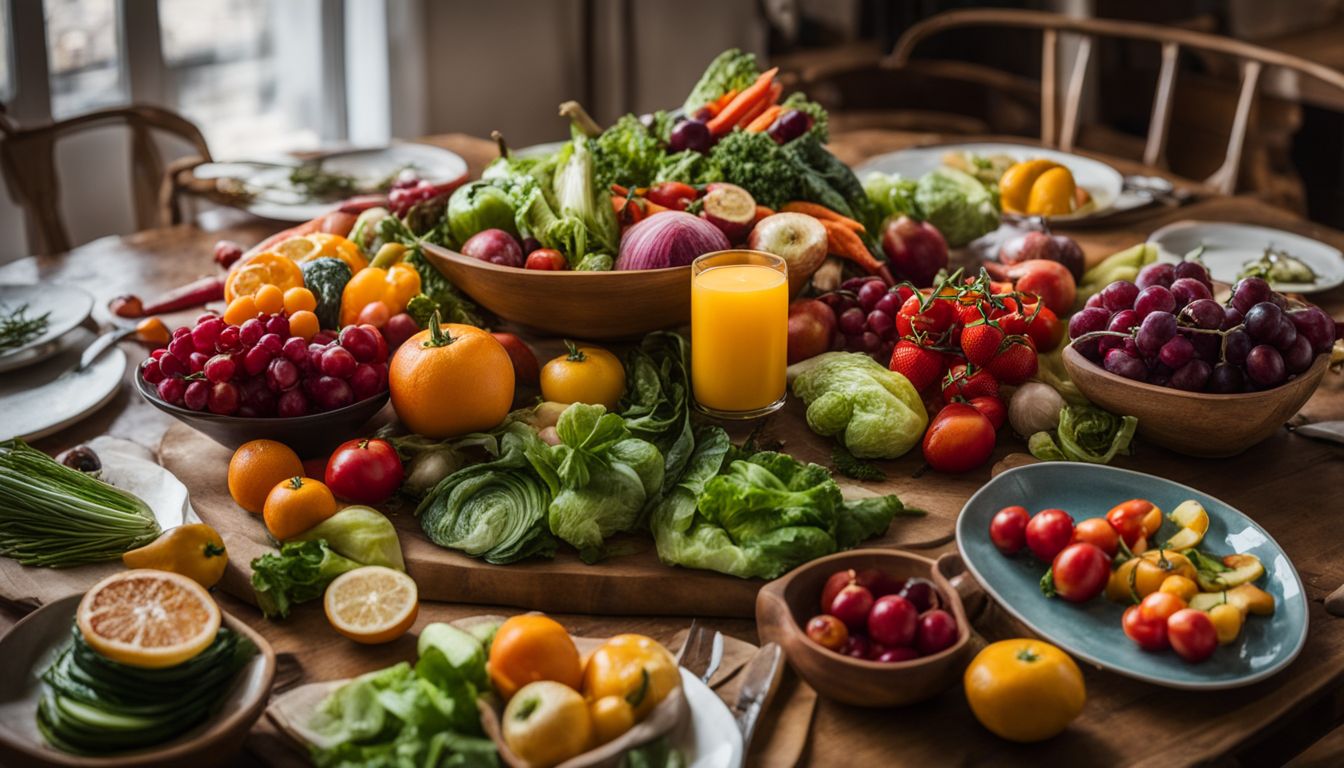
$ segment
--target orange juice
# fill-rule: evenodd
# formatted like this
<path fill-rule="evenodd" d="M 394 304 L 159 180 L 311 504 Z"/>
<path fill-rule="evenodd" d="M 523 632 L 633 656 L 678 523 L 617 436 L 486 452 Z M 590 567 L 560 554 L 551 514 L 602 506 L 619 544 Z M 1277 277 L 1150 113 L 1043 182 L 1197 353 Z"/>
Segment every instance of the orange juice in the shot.
<path fill-rule="evenodd" d="M 782 404 L 786 389 L 788 286 L 784 261 L 777 257 L 750 251 L 710 254 L 697 260 L 692 279 L 692 313 L 691 376 L 695 400 L 701 407 L 719 416 L 757 416 Z"/>

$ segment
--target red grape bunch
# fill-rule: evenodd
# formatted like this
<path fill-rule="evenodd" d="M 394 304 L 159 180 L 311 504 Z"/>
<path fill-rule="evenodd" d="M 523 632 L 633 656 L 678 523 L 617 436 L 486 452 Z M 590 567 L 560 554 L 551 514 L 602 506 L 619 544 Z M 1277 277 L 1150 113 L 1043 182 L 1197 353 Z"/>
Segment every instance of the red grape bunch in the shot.
<path fill-rule="evenodd" d="M 818 299 L 833 309 L 837 319 L 837 333 L 832 345 L 832 349 L 868 353 L 884 365 L 889 360 L 899 336 L 896 327 L 896 318 L 904 302 L 916 292 L 906 283 L 889 288 L 878 276 L 863 276 L 845 281 L 839 290 L 824 294 Z"/>
<path fill-rule="evenodd" d="M 1310 368 L 1316 355 L 1329 351 L 1335 339 L 1335 323 L 1327 313 L 1312 305 L 1293 307 L 1261 277 L 1246 277 L 1237 282 L 1226 306 L 1213 299 L 1213 285 L 1205 266 L 1191 259 L 1177 264 L 1157 263 L 1142 268 L 1135 282 L 1115 281 L 1093 296 L 1069 321 L 1069 335 L 1075 348 L 1107 371 L 1134 380 L 1188 391 L 1227 394 L 1269 389 Z"/>
<path fill-rule="evenodd" d="M 284 314 L 264 314 L 233 326 L 211 312 L 198 317 L 193 327 L 176 329 L 167 347 L 154 350 L 140 366 L 139 373 L 164 402 L 197 411 L 248 417 L 293 417 L 340 408 L 365 399 L 386 389 L 388 347 L 382 334 L 372 325 L 351 325 L 338 332 L 320 331 L 310 340 L 290 335 L 289 320 Z"/>

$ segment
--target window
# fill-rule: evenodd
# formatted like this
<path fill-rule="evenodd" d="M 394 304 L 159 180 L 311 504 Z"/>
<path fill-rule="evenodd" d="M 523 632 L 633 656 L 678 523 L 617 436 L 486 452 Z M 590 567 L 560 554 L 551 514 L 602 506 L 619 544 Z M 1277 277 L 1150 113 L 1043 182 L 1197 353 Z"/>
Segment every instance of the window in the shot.
<path fill-rule="evenodd" d="M 48 65 L 51 91 L 51 111 L 54 119 L 61 119 L 126 101 L 122 63 L 120 29 L 117 0 L 44 0 Z"/>
<path fill-rule="evenodd" d="M 8 15 L 8 3 L 0 3 L 0 100 L 9 100 L 14 92 L 12 73 L 12 58 L 10 42 L 10 25 Z"/>
<path fill-rule="evenodd" d="M 322 99 L 322 64 L 320 5 L 284 0 L 159 0 L 159 24 L 165 75 L 165 103 L 200 125 L 215 156 L 254 158 L 289 150 L 314 148 L 326 137 Z"/>

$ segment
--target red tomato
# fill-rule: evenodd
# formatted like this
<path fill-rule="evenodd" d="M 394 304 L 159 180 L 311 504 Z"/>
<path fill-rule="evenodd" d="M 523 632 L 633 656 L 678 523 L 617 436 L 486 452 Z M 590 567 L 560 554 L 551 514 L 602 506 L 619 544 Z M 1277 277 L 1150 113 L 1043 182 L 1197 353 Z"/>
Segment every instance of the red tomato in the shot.
<path fill-rule="evenodd" d="M 997 549 L 1005 555 L 1012 556 L 1021 551 L 1026 545 L 1025 530 L 1030 517 L 1026 509 L 1021 506 L 1011 506 L 1002 509 L 993 517 L 990 524 L 989 533 L 991 540 Z"/>
<path fill-rule="evenodd" d="M 1166 622 L 1170 616 L 1187 607 L 1185 601 L 1175 594 L 1158 591 L 1145 596 L 1139 604 L 1139 608 L 1143 618 L 1149 620 Z"/>
<path fill-rule="evenodd" d="M 1145 536 L 1155 532 L 1161 525 L 1161 512 L 1150 502 L 1140 499 L 1133 499 L 1115 506 L 1106 514 L 1106 519 L 1128 546 L 1132 549 L 1136 542 Z M 1155 511 L 1156 525 L 1152 523 Z"/>
<path fill-rule="evenodd" d="M 1197 663 L 1209 658 L 1217 647 L 1217 639 L 1215 627 L 1207 614 L 1196 609 L 1184 608 L 1172 614 L 1167 620 L 1167 633 L 1172 648 L 1187 662 Z"/>
<path fill-rule="evenodd" d="M 1103 518 L 1089 518 L 1076 524 L 1073 535 L 1073 541 L 1090 543 L 1098 547 L 1110 557 L 1114 557 L 1118 549 L 1118 535 L 1113 527 Z"/>
<path fill-rule="evenodd" d="M 993 453 L 996 440 L 995 430 L 991 422 L 972 406 L 962 403 L 950 403 L 941 409 L 930 425 L 923 439 L 923 451 L 926 462 L 934 469 L 941 472 L 956 473 L 967 472 L 985 463 Z"/>
<path fill-rule="evenodd" d="M 968 401 L 970 405 L 987 418 L 996 431 L 1002 427 L 1006 420 L 1006 409 L 1001 399 L 993 396 L 982 396 L 972 398 Z"/>
<path fill-rule="evenodd" d="M 1036 558 L 1043 562 L 1051 562 L 1070 543 L 1073 533 L 1073 520 L 1067 512 L 1059 509 L 1047 509 L 1039 512 L 1031 518 L 1025 529 L 1026 544 Z"/>
<path fill-rule="evenodd" d="M 954 302 L 943 299 L 929 301 L 926 307 L 921 305 L 929 298 L 921 294 L 913 294 L 903 303 L 896 319 L 898 334 L 903 337 L 921 334 L 930 338 L 941 336 L 953 323 L 956 318 Z"/>
<path fill-rule="evenodd" d="M 1024 318 L 1025 332 L 1033 341 L 1039 353 L 1052 352 L 1062 340 L 1066 329 L 1055 312 L 1048 307 L 1041 305 L 1038 313 L 1034 304 L 1023 308 L 1021 316 Z"/>
<path fill-rule="evenodd" d="M 814 617 L 807 622 L 805 632 L 810 639 L 827 649 L 838 651 L 844 647 L 849 638 L 849 634 L 846 625 L 834 616 L 822 614 Z"/>
<path fill-rule="evenodd" d="M 1052 563 L 1052 575 L 1056 593 L 1062 598 L 1070 602 L 1086 602 L 1101 594 L 1110 578 L 1110 559 L 1100 547 L 1086 542 L 1070 544 L 1057 554 Z"/>
<path fill-rule="evenodd" d="M 696 189 L 690 185 L 680 182 L 668 181 L 656 184 L 650 187 L 646 195 L 646 199 L 658 205 L 675 210 L 684 211 L 698 196 Z"/>
<path fill-rule="evenodd" d="M 526 257 L 525 268 L 535 270 L 558 271 L 565 270 L 568 262 L 560 251 L 553 249 L 542 248 L 533 251 Z"/>
<path fill-rule="evenodd" d="M 1146 651 L 1160 651 L 1168 647 L 1168 629 L 1165 621 L 1147 619 L 1142 616 L 1137 605 L 1132 605 L 1125 610 L 1122 619 L 1122 627 L 1125 634 L 1141 648 Z"/>
<path fill-rule="evenodd" d="M 387 441 L 379 439 L 354 439 L 343 444 L 334 451 L 328 462 L 325 473 L 325 483 L 336 496 L 363 504 L 376 504 L 386 500 L 397 490 L 403 479 L 403 467 L 395 449 Z"/>

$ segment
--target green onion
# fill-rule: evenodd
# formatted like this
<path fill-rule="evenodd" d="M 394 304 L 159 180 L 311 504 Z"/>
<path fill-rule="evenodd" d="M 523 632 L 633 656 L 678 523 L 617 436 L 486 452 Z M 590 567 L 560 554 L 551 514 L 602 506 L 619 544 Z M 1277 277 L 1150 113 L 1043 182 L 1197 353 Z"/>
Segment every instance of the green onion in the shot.
<path fill-rule="evenodd" d="M 145 502 L 134 495 L 60 463 L 19 440 L 0 441 L 0 555 L 13 558 L 25 565 L 60 567 L 117 559 L 125 552 L 153 541 L 161 533 L 152 510 Z"/>

